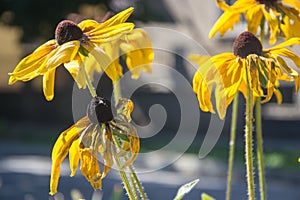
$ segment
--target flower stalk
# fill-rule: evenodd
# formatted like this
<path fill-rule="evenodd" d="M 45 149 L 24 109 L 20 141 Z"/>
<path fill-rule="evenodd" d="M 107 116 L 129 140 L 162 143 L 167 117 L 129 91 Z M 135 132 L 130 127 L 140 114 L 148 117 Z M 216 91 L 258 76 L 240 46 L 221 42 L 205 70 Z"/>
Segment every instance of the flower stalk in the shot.
<path fill-rule="evenodd" d="M 261 108 L 261 98 L 256 98 L 255 110 L 256 112 L 256 130 L 257 150 L 257 159 L 258 171 L 259 179 L 260 199 L 262 200 L 266 200 L 266 190 L 265 177 L 264 166 L 263 147 L 262 127 Z M 260 39 L 261 43 L 263 43 L 264 37 L 264 17 L 261 21 L 261 28 Z"/>
<path fill-rule="evenodd" d="M 246 118 L 245 139 L 245 149 L 246 169 L 247 182 L 248 190 L 248 199 L 251 200 L 255 200 L 254 178 L 253 163 L 253 144 L 252 140 L 253 136 L 252 130 L 253 116 L 253 109 L 252 111 L 253 105 L 253 93 L 250 87 L 249 80 L 249 75 L 247 70 L 246 69 L 247 73 L 246 77 L 248 82 L 247 87 L 246 110 Z"/>
<path fill-rule="evenodd" d="M 233 167 L 234 162 L 235 146 L 236 130 L 238 111 L 238 93 L 237 93 L 234 98 L 233 102 L 231 128 L 230 133 L 229 150 L 228 169 L 227 180 L 226 199 L 226 200 L 230 200 L 231 196 L 232 177 Z"/>
<path fill-rule="evenodd" d="M 131 185 L 132 185 L 133 189 L 136 194 L 136 198 L 137 196 L 137 192 L 139 192 L 142 200 L 147 200 L 148 198 L 138 178 L 132 165 L 129 165 L 128 168 L 129 168 Z M 113 83 L 113 89 L 115 104 L 117 105 L 120 98 L 122 97 L 121 92 L 120 84 L 119 80 L 118 80 Z M 114 140 L 117 146 L 117 148 L 120 148 L 120 143 L 114 136 Z M 126 190 L 126 187 L 125 188 Z"/>
<path fill-rule="evenodd" d="M 92 84 L 92 82 L 87 72 L 85 67 L 83 66 L 82 66 L 84 70 L 83 70 L 85 75 L 87 87 L 88 87 L 89 91 L 92 96 L 92 97 L 96 97 L 97 95 L 96 91 Z"/>

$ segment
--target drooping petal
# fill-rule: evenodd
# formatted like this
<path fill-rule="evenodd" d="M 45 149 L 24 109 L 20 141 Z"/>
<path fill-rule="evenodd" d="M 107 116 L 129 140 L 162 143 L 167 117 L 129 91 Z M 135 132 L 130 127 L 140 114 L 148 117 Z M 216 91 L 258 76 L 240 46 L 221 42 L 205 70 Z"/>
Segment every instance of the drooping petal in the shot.
<path fill-rule="evenodd" d="M 274 51 L 274 49 L 270 51 L 271 54 L 276 56 L 279 55 L 286 57 L 292 60 L 299 69 L 300 69 L 300 57 L 296 54 L 290 50 L 285 48 L 280 48 L 282 49 L 275 49 Z"/>
<path fill-rule="evenodd" d="M 132 73 L 132 77 L 133 79 L 137 79 L 140 75 L 140 71 L 143 71 L 147 73 L 151 73 L 152 72 L 151 65 L 154 58 L 154 54 L 150 37 L 149 36 L 143 29 L 136 29 L 125 35 L 120 45 L 120 47 L 122 51 L 126 56 L 126 63 L 128 68 Z"/>
<path fill-rule="evenodd" d="M 196 63 L 199 67 L 199 68 L 196 72 L 193 78 L 193 91 L 197 94 L 197 98 L 199 102 L 199 105 L 202 111 L 206 112 L 210 112 L 214 113 L 214 111 L 211 100 L 212 84 L 208 85 L 208 84 L 211 80 L 209 75 L 207 74 L 212 73 L 214 66 L 214 64 L 209 58 L 211 57 L 207 56 L 195 55 L 190 55 L 189 58 L 192 62 Z"/>
<path fill-rule="evenodd" d="M 67 155 L 72 143 L 78 139 L 82 130 L 85 129 L 89 122 L 88 118 L 86 117 L 85 117 L 81 119 L 75 124 L 63 132 L 61 133 L 56 142 L 54 145 L 52 152 L 52 167 L 50 183 L 50 194 L 52 195 L 56 193 L 57 193 L 58 179 L 59 181 L 60 173 L 60 165 Z"/>
<path fill-rule="evenodd" d="M 13 72 L 9 74 L 11 76 L 9 80 L 9 84 L 14 84 L 17 80 L 28 81 L 38 76 L 40 74 L 36 72 L 44 65 L 44 64 L 48 57 L 50 52 L 54 50 L 57 46 L 55 40 L 50 40 L 38 48 L 31 54 L 21 60 L 16 67 Z"/>
<path fill-rule="evenodd" d="M 70 177 L 74 176 L 78 167 L 80 158 L 79 146 L 79 142 L 80 140 L 78 139 L 74 141 L 71 146 L 69 150 L 69 163 L 71 171 Z"/>
<path fill-rule="evenodd" d="M 53 69 L 48 72 L 46 72 L 43 76 L 43 89 L 44 95 L 47 101 L 51 101 L 54 97 L 54 90 L 55 74 L 55 69 Z"/>
<path fill-rule="evenodd" d="M 112 63 L 111 59 L 109 57 L 102 49 L 97 47 L 92 51 L 91 52 L 91 56 L 92 54 L 100 65 L 101 67 L 112 81 L 114 82 L 118 80 L 119 80 L 120 76 L 119 68 L 114 65 L 117 63 Z"/>
<path fill-rule="evenodd" d="M 248 31 L 254 34 L 258 33 L 257 32 L 258 27 L 260 26 L 261 20 L 263 16 L 263 12 L 262 9 L 263 9 L 261 5 L 257 5 L 250 7 L 245 13 L 245 17 L 248 23 Z"/>
<path fill-rule="evenodd" d="M 80 148 L 80 158 L 81 164 L 80 168 L 81 172 L 90 183 L 94 189 L 101 189 L 102 187 L 101 173 L 97 158 L 92 154 L 92 150 L 89 148 Z"/>
<path fill-rule="evenodd" d="M 280 30 L 279 29 L 277 16 L 281 15 L 273 9 L 269 9 L 269 12 L 264 9 L 263 10 L 264 16 L 268 23 L 271 33 L 269 40 L 270 45 L 275 43 L 277 39 L 276 40 L 276 35 L 278 34 Z"/>
<path fill-rule="evenodd" d="M 71 75 L 77 84 L 78 88 L 81 89 L 81 88 L 85 89 L 86 87 L 86 78 L 84 70 L 85 70 L 84 67 L 85 67 L 82 63 L 81 59 L 77 54 L 77 58 L 76 58 L 72 61 L 65 64 L 64 65 L 65 67 Z"/>
<path fill-rule="evenodd" d="M 225 5 L 224 3 L 220 3 L 220 1 L 218 1 L 218 5 L 224 10 L 224 12 L 215 23 L 209 34 L 209 38 L 212 38 L 219 30 L 220 36 L 222 36 L 229 30 L 233 29 L 235 24 L 239 22 L 241 14 L 245 12 L 249 7 L 254 5 L 257 4 L 254 0 L 245 0 L 243 1 L 237 1 L 231 6 L 230 7 Z"/>

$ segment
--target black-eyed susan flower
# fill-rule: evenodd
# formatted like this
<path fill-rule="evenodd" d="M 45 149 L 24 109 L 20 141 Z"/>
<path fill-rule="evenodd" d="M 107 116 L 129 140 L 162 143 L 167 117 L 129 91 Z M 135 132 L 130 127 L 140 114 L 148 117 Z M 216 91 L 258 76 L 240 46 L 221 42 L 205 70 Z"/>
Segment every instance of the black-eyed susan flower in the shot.
<path fill-rule="evenodd" d="M 233 45 L 233 53 L 229 52 L 224 53 L 210 57 L 198 55 L 191 55 L 189 59 L 200 66 L 193 79 L 193 89 L 198 98 L 200 107 L 203 111 L 214 113 L 211 97 L 214 84 L 216 85 L 215 90 L 216 108 L 221 119 L 224 119 L 228 105 L 231 103 L 235 95 L 239 91 L 243 93 L 246 99 L 248 85 L 253 92 L 253 97 L 260 97 L 264 98 L 261 102 L 268 102 L 275 93 L 278 103 L 281 103 L 282 99 L 279 89 L 279 81 L 289 81 L 295 83 L 296 92 L 298 92 L 300 84 L 299 74 L 287 64 L 283 57 L 291 59 L 299 69 L 300 67 L 300 59 L 296 54 L 286 47 L 291 45 L 300 44 L 300 38 L 293 38 L 269 49 L 263 49 L 259 40 L 250 32 L 247 31 L 240 34 L 236 39 Z"/>
<path fill-rule="evenodd" d="M 242 14 L 244 14 L 246 20 L 248 25 L 248 30 L 254 34 L 256 34 L 258 30 L 258 27 L 266 21 L 268 25 L 268 31 L 270 36 L 269 41 L 273 45 L 276 41 L 276 36 L 278 35 L 282 36 L 287 39 L 300 36 L 300 5 L 299 1 L 295 0 L 238 0 L 231 6 L 227 5 L 225 1 L 221 0 L 217 0 L 217 4 L 224 12 L 216 22 L 210 32 L 208 37 L 212 38 L 218 31 L 222 37 L 228 30 L 235 28 L 234 27 L 235 23 L 239 22 Z"/>
<path fill-rule="evenodd" d="M 52 166 L 50 186 L 50 194 L 52 195 L 56 193 L 60 174 L 60 165 L 69 153 L 69 160 L 72 177 L 75 173 L 80 162 L 80 171 L 95 189 L 101 189 L 102 185 L 102 180 L 110 170 L 114 163 L 114 159 L 123 159 L 123 168 L 131 165 L 136 158 L 140 148 L 139 138 L 135 129 L 130 123 L 130 114 L 133 109 L 133 104 L 130 100 L 121 98 L 116 108 L 118 114 L 114 118 L 110 101 L 101 97 L 95 97 L 92 100 L 87 109 L 87 116 L 84 117 L 68 129 L 61 133 L 56 142 L 53 148 L 52 155 Z M 102 157 L 104 169 L 101 173 L 99 162 Z"/>
<path fill-rule="evenodd" d="M 55 72 L 56 68 L 62 64 L 70 73 L 76 82 L 79 88 L 86 88 L 86 78 L 91 74 L 85 74 L 86 70 L 84 65 L 88 65 L 86 58 L 90 55 L 96 60 L 112 80 L 114 79 L 115 69 L 109 66 L 111 61 L 104 51 L 98 47 L 99 44 L 112 42 L 120 37 L 134 28 L 134 24 L 132 23 L 125 22 L 133 11 L 133 8 L 128 8 L 102 23 L 99 23 L 93 20 L 85 20 L 77 24 L 76 24 L 69 20 L 65 20 L 59 23 L 55 32 L 55 38 L 42 45 L 31 54 L 21 60 L 14 70 L 10 75 L 9 84 L 13 84 L 17 81 L 29 81 L 41 75 L 43 76 L 43 88 L 44 94 L 47 100 L 52 100 L 54 96 L 54 86 Z M 97 69 L 90 69 L 89 72 Z"/>

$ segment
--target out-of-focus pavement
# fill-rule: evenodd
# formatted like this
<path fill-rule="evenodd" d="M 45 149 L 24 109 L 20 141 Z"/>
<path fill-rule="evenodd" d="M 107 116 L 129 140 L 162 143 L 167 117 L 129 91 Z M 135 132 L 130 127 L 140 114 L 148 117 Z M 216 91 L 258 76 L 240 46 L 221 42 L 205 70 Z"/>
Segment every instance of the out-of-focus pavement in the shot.
<path fill-rule="evenodd" d="M 55 199 L 71 199 L 71 193 L 79 191 L 85 199 L 91 199 L 99 194 L 103 195 L 103 199 L 110 199 L 114 186 L 120 183 L 120 179 L 116 170 L 112 170 L 103 182 L 103 190 L 95 192 L 89 184 L 78 171 L 74 177 L 69 177 L 68 161 L 63 163 L 61 171 L 61 177 L 58 189 L 60 193 L 53 197 L 48 196 L 51 164 L 50 156 L 51 152 L 51 146 L 13 142 L 1 142 L 0 149 L 0 200 L 32 200 Z M 150 199 L 172 199 L 176 194 L 177 189 L 183 184 L 198 178 L 201 180 L 192 191 L 183 199 L 200 199 L 200 195 L 204 192 L 209 194 L 218 199 L 225 199 L 227 163 L 212 159 L 208 157 L 202 160 L 198 159 L 197 155 L 193 154 L 184 154 L 175 162 L 163 168 L 155 170 L 159 166 L 163 166 L 161 162 L 172 153 L 168 152 L 162 153 L 160 151 L 159 155 L 154 155 L 152 160 L 145 160 L 138 158 L 135 163 L 136 170 L 144 173 L 137 173 Z M 296 200 L 300 199 L 300 173 L 293 171 L 287 171 L 283 169 L 275 171 L 267 170 L 267 189 L 268 199 L 277 200 L 287 199 L 290 200 Z M 235 165 L 233 179 L 233 199 L 246 199 L 246 186 L 244 177 L 245 173 L 242 165 Z M 127 199 L 124 194 L 123 199 Z"/>

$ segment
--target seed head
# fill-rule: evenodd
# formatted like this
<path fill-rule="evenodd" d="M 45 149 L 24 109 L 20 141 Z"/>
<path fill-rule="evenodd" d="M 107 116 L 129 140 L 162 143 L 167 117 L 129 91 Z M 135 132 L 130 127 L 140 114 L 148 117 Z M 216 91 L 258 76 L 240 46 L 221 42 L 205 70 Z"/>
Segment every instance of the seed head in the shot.
<path fill-rule="evenodd" d="M 82 30 L 73 22 L 69 20 L 62 20 L 57 26 L 55 32 L 55 38 L 58 44 L 61 45 L 67 42 L 74 40 L 78 40 L 82 38 L 83 34 Z"/>
<path fill-rule="evenodd" d="M 238 56 L 242 58 L 246 58 L 247 56 L 251 54 L 255 54 L 259 56 L 262 55 L 262 45 L 261 43 L 256 36 L 251 33 L 251 32 L 246 31 L 242 33 L 235 39 L 233 46 L 233 49 L 234 55 Z"/>
<path fill-rule="evenodd" d="M 87 111 L 87 115 L 89 119 L 92 123 L 105 123 L 109 121 L 113 120 L 113 115 L 111 107 L 111 102 L 105 98 L 101 97 L 94 97 L 88 106 Z"/>

